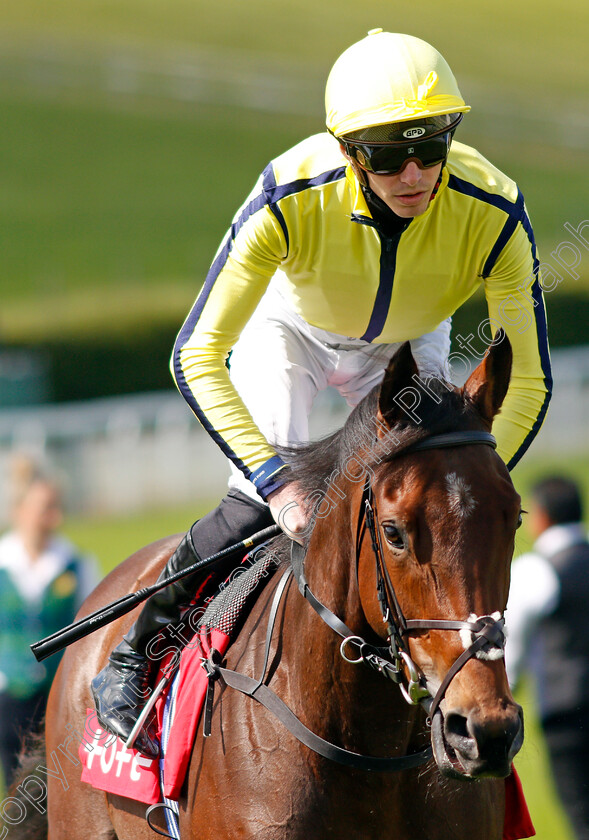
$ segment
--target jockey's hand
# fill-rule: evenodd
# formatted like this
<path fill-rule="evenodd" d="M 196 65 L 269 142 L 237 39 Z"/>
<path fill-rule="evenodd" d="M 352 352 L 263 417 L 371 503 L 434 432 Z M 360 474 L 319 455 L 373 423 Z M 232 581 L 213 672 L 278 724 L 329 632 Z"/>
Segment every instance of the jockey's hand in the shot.
<path fill-rule="evenodd" d="M 292 483 L 279 488 L 269 495 L 267 499 L 273 518 L 286 534 L 295 541 L 302 543 L 309 521 L 308 513 L 304 495 L 296 483 Z"/>

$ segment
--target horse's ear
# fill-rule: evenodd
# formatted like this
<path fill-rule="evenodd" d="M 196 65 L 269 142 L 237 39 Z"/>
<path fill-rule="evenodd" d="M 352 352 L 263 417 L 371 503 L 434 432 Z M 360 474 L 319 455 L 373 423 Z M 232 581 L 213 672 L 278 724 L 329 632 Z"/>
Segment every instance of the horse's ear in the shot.
<path fill-rule="evenodd" d="M 467 380 L 462 390 L 463 394 L 467 396 L 481 416 L 490 426 L 494 417 L 500 409 L 507 392 L 511 375 L 512 361 L 512 350 L 510 342 L 504 330 L 500 329 L 496 333 L 493 342 L 488 349 L 482 361 Z"/>
<path fill-rule="evenodd" d="M 389 362 L 381 385 L 378 404 L 379 410 L 379 419 L 383 420 L 388 427 L 392 428 L 399 419 L 407 419 L 407 415 L 395 399 L 404 388 L 414 387 L 415 383 L 412 377 L 418 374 L 418 369 L 412 354 L 410 342 L 406 341 L 397 350 Z"/>

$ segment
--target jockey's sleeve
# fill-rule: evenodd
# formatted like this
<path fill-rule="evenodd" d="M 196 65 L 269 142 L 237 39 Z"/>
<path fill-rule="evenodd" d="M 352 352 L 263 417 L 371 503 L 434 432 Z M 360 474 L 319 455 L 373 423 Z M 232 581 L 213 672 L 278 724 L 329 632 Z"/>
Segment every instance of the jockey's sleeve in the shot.
<path fill-rule="evenodd" d="M 262 177 L 235 217 L 232 226 L 216 255 L 200 294 L 178 336 L 172 359 L 172 371 L 179 389 L 204 427 L 223 451 L 254 484 L 263 499 L 281 484 L 278 475 L 285 465 L 257 427 L 230 380 L 227 365 L 229 354 L 264 293 L 272 276 L 284 258 L 287 249 L 285 235 L 279 219 L 263 196 L 263 182 Z"/>
<path fill-rule="evenodd" d="M 546 315 L 541 286 L 540 268 L 533 232 L 522 197 L 520 192 L 517 204 L 521 212 L 509 216 L 498 240 L 487 261 L 483 275 L 490 322 L 487 329 L 481 325 L 488 341 L 499 327 L 503 327 L 509 338 L 513 351 L 512 376 L 505 401 L 493 424 L 493 430 L 498 442 L 498 452 L 511 470 L 528 448 L 541 426 L 547 410 L 552 390 L 552 377 L 547 335 Z"/>

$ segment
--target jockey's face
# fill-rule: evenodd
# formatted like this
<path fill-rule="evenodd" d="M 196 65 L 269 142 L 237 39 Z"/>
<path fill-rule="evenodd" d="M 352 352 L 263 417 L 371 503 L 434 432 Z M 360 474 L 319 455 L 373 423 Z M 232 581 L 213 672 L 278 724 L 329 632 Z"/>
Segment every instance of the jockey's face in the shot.
<path fill-rule="evenodd" d="M 409 159 L 401 171 L 392 175 L 379 175 L 364 170 L 364 174 L 372 191 L 397 215 L 402 218 L 413 218 L 425 212 L 441 171 L 442 163 L 426 168 L 421 167 L 418 160 Z"/>

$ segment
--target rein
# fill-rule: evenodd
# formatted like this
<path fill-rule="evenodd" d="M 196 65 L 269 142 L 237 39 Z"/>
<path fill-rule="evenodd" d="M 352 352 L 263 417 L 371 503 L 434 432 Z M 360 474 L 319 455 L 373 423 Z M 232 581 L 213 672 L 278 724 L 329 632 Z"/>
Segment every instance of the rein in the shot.
<path fill-rule="evenodd" d="M 205 717 L 203 734 L 207 738 L 211 733 L 210 728 L 214 686 L 214 682 L 220 678 L 227 685 L 256 700 L 267 709 L 302 743 L 315 752 L 333 761 L 352 768 L 368 771 L 393 772 L 409 769 L 420 765 L 431 758 L 432 754 L 431 746 L 416 754 L 386 758 L 368 756 L 350 751 L 329 742 L 314 733 L 299 720 L 292 711 L 265 683 L 271 643 L 278 608 L 286 587 L 294 571 L 290 567 L 285 570 L 276 590 L 272 605 L 267 629 L 263 669 L 259 678 L 255 679 L 238 672 L 222 667 L 212 651 L 208 659 L 202 661 L 209 678 L 206 707 L 209 714 Z M 341 621 L 331 613 L 336 622 Z M 342 627 L 348 630 L 347 626 L 340 622 Z"/>
<path fill-rule="evenodd" d="M 504 617 L 482 616 L 472 620 L 441 620 L 405 619 L 384 560 L 381 535 L 371 486 L 367 477 L 363 493 L 359 530 L 365 522 L 369 533 L 376 564 L 377 590 L 383 621 L 386 625 L 388 646 L 378 647 L 370 644 L 356 634 L 311 592 L 304 574 L 305 549 L 294 541 L 291 546 L 291 566 L 286 569 L 275 591 L 267 627 L 263 669 L 259 678 L 255 679 L 221 666 L 218 652 L 213 650 L 203 664 L 209 679 L 205 706 L 204 737 L 210 736 L 215 683 L 218 679 L 261 703 L 300 741 L 315 752 L 331 760 L 356 769 L 386 772 L 394 772 L 419 766 L 433 757 L 431 746 L 415 754 L 385 758 L 364 755 L 344 749 L 325 740 L 307 728 L 292 711 L 265 683 L 274 628 L 280 602 L 292 575 L 296 579 L 299 591 L 326 624 L 343 639 L 339 649 L 342 657 L 351 664 L 364 663 L 399 685 L 405 700 L 412 705 L 423 704 L 435 726 L 441 727 L 439 706 L 452 679 L 470 659 L 493 648 L 503 650 L 505 643 Z M 425 678 L 411 658 L 405 639 L 412 632 L 431 629 L 442 630 L 469 631 L 473 640 L 470 646 L 455 660 L 433 697 L 425 683 Z M 403 454 L 434 449 L 476 444 L 486 445 L 496 448 L 495 438 L 487 432 L 464 431 L 433 436 L 423 439 L 403 450 Z M 353 658 L 347 650 L 355 645 L 359 655 Z M 409 674 L 407 686 L 403 685 L 404 668 Z"/>

